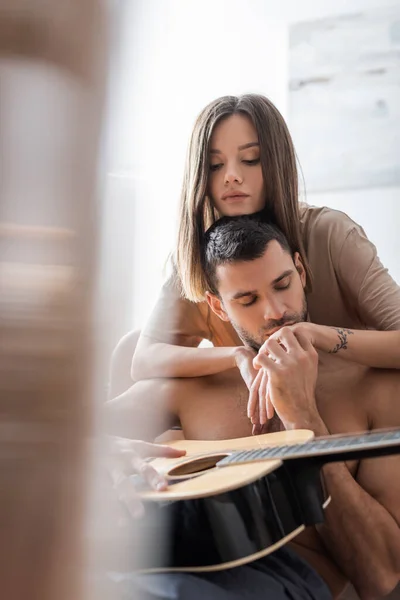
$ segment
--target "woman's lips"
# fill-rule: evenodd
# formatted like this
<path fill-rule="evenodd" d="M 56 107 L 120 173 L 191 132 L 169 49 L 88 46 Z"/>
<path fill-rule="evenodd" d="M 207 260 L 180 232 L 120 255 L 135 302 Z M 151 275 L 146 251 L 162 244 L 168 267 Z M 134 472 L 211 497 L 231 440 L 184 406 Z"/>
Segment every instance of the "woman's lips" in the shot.
<path fill-rule="evenodd" d="M 246 194 L 231 194 L 233 195 L 228 195 L 224 197 L 223 196 L 223 201 L 230 203 L 239 202 L 244 200 L 244 199 L 250 197 Z"/>

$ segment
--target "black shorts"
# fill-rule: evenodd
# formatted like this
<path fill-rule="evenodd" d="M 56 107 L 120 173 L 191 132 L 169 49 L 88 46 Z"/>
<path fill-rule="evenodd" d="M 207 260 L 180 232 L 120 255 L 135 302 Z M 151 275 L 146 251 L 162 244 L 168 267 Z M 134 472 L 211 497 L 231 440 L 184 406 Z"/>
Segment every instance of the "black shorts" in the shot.
<path fill-rule="evenodd" d="M 109 583 L 118 589 L 118 597 L 122 600 L 311 600 L 332 600 L 332 596 L 325 582 L 309 564 L 288 547 L 284 547 L 270 555 L 243 566 L 212 573 L 178 573 L 137 575 L 125 573 L 109 573 Z"/>

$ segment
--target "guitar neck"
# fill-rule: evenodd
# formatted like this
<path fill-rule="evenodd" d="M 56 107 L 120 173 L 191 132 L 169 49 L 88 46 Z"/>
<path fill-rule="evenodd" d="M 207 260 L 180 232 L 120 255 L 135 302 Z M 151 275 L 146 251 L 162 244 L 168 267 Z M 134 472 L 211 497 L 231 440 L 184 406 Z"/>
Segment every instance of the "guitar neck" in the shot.
<path fill-rule="evenodd" d="M 322 464 L 350 460 L 390 455 L 400 453 L 400 428 L 390 430 L 379 430 L 358 434 L 333 435 L 326 437 L 317 438 L 309 442 L 290 445 L 266 446 L 261 449 L 235 452 L 218 462 L 218 467 L 275 459 L 279 459 L 287 461 L 308 460 Z"/>

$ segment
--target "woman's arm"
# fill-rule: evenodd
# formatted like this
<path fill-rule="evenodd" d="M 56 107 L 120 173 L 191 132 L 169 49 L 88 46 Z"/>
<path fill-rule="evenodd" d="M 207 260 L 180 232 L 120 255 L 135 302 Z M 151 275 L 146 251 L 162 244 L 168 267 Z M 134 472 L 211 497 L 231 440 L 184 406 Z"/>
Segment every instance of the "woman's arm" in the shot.
<path fill-rule="evenodd" d="M 189 341 L 181 339 L 182 345 L 170 344 L 156 341 L 143 334 L 139 340 L 132 364 L 132 377 L 134 381 L 164 377 L 195 377 L 209 375 L 221 372 L 237 366 L 236 357 L 241 348 L 236 347 L 189 347 L 185 344 Z"/>
<path fill-rule="evenodd" d="M 313 345 L 317 349 L 332 354 L 336 354 L 341 357 L 370 367 L 400 369 L 400 331 L 383 331 L 357 330 L 345 328 L 325 326 L 304 322 L 289 327 L 292 331 L 303 334 Z M 280 332 L 276 331 L 270 339 L 279 339 Z M 263 352 L 268 351 L 268 342 L 261 348 Z"/>
<path fill-rule="evenodd" d="M 348 233 L 341 244 L 337 243 L 340 239 L 339 235 L 336 245 L 337 264 L 335 266 L 337 278 L 342 292 L 348 303 L 354 307 L 362 323 L 364 323 L 366 328 L 381 331 L 400 330 L 400 287 L 393 279 L 378 257 L 376 247 L 367 237 L 361 227 L 355 225 Z M 338 323 L 334 325 L 344 325 Z"/>
<path fill-rule="evenodd" d="M 320 329 L 319 334 L 321 348 L 329 352 L 340 353 L 341 357 L 372 367 L 389 368 L 400 368 L 400 288 L 378 258 L 376 247 L 368 238 L 360 226 L 354 225 L 344 240 L 339 256 L 337 272 L 339 283 L 349 300 L 353 302 L 361 319 L 368 329 L 364 331 L 336 327 Z"/>
<path fill-rule="evenodd" d="M 314 225 L 313 236 L 313 254 L 318 263 L 319 278 L 316 282 L 321 289 L 315 290 L 310 299 L 312 321 L 314 313 L 318 314 L 317 322 L 330 324 L 325 326 L 308 323 L 297 325 L 312 342 L 316 348 L 371 367 L 392 368 L 400 368 L 400 288 L 380 261 L 374 244 L 370 241 L 361 227 L 346 215 L 337 211 L 326 210 Z M 335 307 L 329 295 L 330 279 L 340 290 L 344 310 L 338 310 L 335 318 Z M 322 305 L 318 311 L 317 297 L 319 302 L 326 302 L 326 306 L 332 307 L 332 316 Z M 340 322 L 339 312 L 341 312 L 345 322 Z M 326 271 L 320 266 L 326 263 Z M 315 257 L 318 251 L 318 261 Z"/>

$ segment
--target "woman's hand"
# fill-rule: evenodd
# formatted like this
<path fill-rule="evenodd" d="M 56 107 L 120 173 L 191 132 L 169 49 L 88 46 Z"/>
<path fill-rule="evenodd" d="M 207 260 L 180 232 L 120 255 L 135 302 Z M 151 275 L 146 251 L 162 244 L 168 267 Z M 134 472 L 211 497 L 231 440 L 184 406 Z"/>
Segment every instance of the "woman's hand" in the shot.
<path fill-rule="evenodd" d="M 252 435 L 257 435 L 266 431 L 265 427 L 267 420 L 272 418 L 274 414 L 274 409 L 269 396 L 268 374 L 266 370 L 261 368 L 258 372 L 250 390 L 247 414 L 253 425 Z"/>
<path fill-rule="evenodd" d="M 303 340 L 307 340 L 311 345 L 318 349 L 323 349 L 319 347 L 322 345 L 321 334 L 325 328 L 325 327 L 317 325 L 313 323 L 305 322 L 300 322 L 293 325 L 286 326 L 278 330 L 271 335 L 261 347 L 259 353 L 270 355 L 270 345 L 274 343 L 274 341 L 279 343 L 285 349 L 282 333 L 283 329 L 286 331 L 290 331 L 295 335 L 299 334 Z"/>
<path fill-rule="evenodd" d="M 133 517 L 137 517 L 143 515 L 143 507 L 139 499 L 134 486 L 129 477 L 135 473 L 139 475 L 155 490 L 159 491 L 167 489 L 167 480 L 150 465 L 144 459 L 148 457 L 154 457 L 177 458 L 184 456 L 186 451 L 163 445 L 156 444 L 114 436 L 107 437 L 109 443 L 108 454 L 108 469 L 112 479 L 114 487 L 117 493 L 119 500 L 125 504 Z"/>
<path fill-rule="evenodd" d="M 249 391 L 249 397 L 247 413 L 252 423 L 253 427 L 252 434 L 256 435 L 262 432 L 259 416 L 259 405 L 262 403 L 258 401 L 260 390 L 261 379 L 260 374 L 253 366 L 253 361 L 256 356 L 256 352 L 249 348 L 244 346 L 239 346 L 235 352 L 235 362 L 246 385 Z"/>
<path fill-rule="evenodd" d="M 234 360 L 235 358 L 235 363 L 238 368 L 243 379 L 249 391 L 250 391 L 255 379 L 257 375 L 257 371 L 253 365 L 253 361 L 257 354 L 251 349 L 245 346 L 240 346 L 235 349 Z"/>
<path fill-rule="evenodd" d="M 263 425 L 267 422 L 267 418 L 271 418 L 274 413 L 272 404 L 268 402 L 267 394 L 268 384 L 268 378 L 266 372 L 255 369 L 253 365 L 253 361 L 257 355 L 255 351 L 247 347 L 243 346 L 237 348 L 235 355 L 235 362 L 249 391 L 249 397 L 247 411 L 248 416 L 253 425 L 252 434 L 257 435 L 265 431 Z"/>

